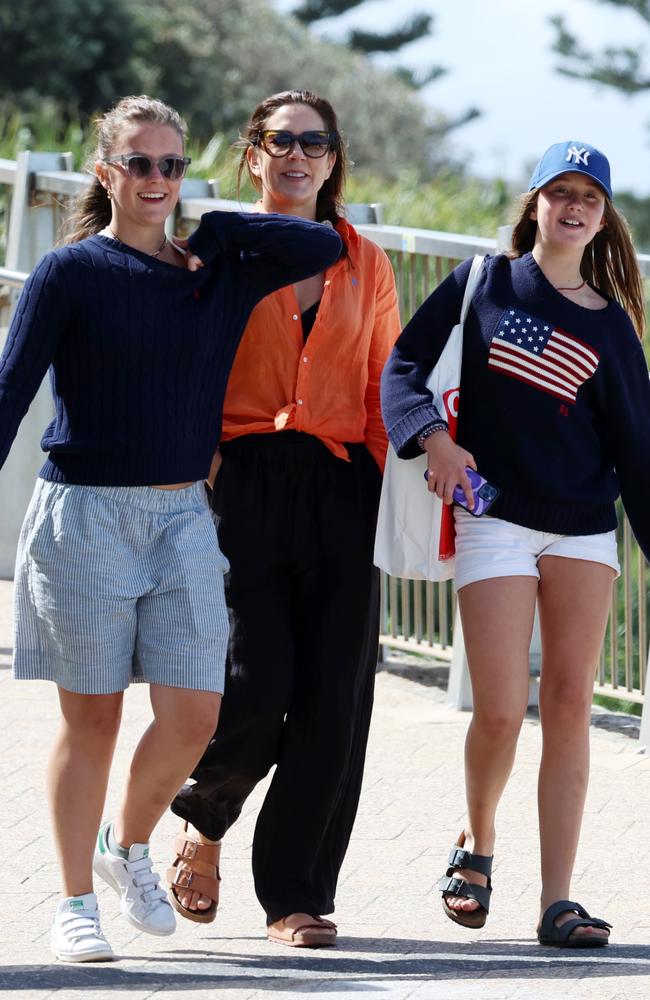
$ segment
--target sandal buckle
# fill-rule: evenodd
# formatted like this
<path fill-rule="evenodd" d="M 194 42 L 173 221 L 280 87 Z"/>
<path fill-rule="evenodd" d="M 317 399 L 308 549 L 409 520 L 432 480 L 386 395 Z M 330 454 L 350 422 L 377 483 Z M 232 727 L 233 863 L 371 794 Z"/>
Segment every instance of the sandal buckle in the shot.
<path fill-rule="evenodd" d="M 463 889 L 466 884 L 465 880 L 460 878 L 450 878 L 445 892 L 454 895 L 464 895 Z"/>
<path fill-rule="evenodd" d="M 195 858 L 200 845 L 198 843 L 188 840 L 186 840 L 183 845 L 180 857 L 190 860 Z"/>
<path fill-rule="evenodd" d="M 179 869 L 176 875 L 174 885 L 180 888 L 190 888 L 194 879 L 194 872 L 186 868 Z"/>
<path fill-rule="evenodd" d="M 465 848 L 455 847 L 450 852 L 448 863 L 450 867 L 460 868 L 464 868 L 468 867 L 468 863 L 469 853 Z"/>

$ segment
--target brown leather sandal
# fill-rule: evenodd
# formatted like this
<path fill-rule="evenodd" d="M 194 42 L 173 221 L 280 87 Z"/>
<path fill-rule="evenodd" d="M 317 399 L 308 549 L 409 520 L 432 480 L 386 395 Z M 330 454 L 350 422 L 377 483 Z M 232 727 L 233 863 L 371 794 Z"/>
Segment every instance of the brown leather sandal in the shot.
<path fill-rule="evenodd" d="M 218 907 L 220 874 L 219 867 L 221 844 L 203 844 L 191 838 L 187 821 L 184 826 L 184 834 L 178 836 L 175 841 L 176 858 L 167 872 L 167 879 L 169 886 L 169 898 L 172 906 L 181 915 L 192 922 L 207 923 L 214 921 Z M 189 890 L 208 897 L 213 901 L 207 909 L 190 909 L 183 906 L 180 902 L 177 894 L 177 890 Z M 214 867 L 215 876 L 206 875 L 194 868 L 193 862 Z"/>
<path fill-rule="evenodd" d="M 267 939 L 291 947 L 300 947 L 311 948 L 332 946 L 336 944 L 337 932 L 337 925 L 331 921 L 320 917 L 304 914 L 306 921 L 293 929 L 285 923 L 294 913 L 271 924 L 267 928 Z"/>

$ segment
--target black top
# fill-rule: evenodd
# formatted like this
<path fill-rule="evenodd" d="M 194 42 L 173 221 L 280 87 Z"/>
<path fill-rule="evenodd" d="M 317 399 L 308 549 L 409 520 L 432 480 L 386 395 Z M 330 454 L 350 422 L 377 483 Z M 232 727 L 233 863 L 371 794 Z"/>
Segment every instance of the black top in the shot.
<path fill-rule="evenodd" d="M 306 341 L 313 327 L 320 304 L 320 299 L 301 313 L 301 317 L 304 341 Z"/>

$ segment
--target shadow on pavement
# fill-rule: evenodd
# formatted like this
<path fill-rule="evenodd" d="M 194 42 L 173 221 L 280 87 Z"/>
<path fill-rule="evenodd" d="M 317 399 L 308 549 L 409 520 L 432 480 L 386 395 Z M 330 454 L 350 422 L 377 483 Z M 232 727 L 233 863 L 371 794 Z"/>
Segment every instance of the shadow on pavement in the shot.
<path fill-rule="evenodd" d="M 489 941 L 468 946 L 440 942 L 387 939 L 344 938 L 334 952 L 289 952 L 269 955 L 220 953 L 203 950 L 178 950 L 152 956 L 124 956 L 121 962 L 98 965 L 7 966 L 0 970 L 0 989 L 7 991 L 50 990 L 57 989 L 95 991 L 112 989 L 180 991 L 195 987 L 301 992 L 318 983 L 319 992 L 335 993 L 350 990 L 385 989 L 389 983 L 458 980 L 460 973 L 463 980 L 482 980 L 489 992 L 489 979 L 515 978 L 528 981 L 567 980 L 641 976 L 650 975 L 650 946 L 613 946 L 600 950 L 559 951 L 541 948 L 531 942 Z"/>
<path fill-rule="evenodd" d="M 449 665 L 428 661 L 411 656 L 403 659 L 392 657 L 379 662 L 377 666 L 377 672 L 383 672 L 408 679 L 427 687 L 435 687 L 446 692 L 448 684 L 449 672 Z"/>

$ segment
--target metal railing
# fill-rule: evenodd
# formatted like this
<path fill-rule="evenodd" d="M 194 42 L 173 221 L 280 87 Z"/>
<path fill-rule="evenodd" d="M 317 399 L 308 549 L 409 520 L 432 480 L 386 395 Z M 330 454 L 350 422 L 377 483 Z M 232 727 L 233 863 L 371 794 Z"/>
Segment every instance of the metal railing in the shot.
<path fill-rule="evenodd" d="M 626 517 L 621 518 L 619 545 L 622 573 L 615 586 L 609 622 L 594 691 L 641 704 L 645 685 L 648 644 L 647 626 L 648 598 L 645 560 L 635 544 Z M 47 247 L 42 244 L 33 252 L 39 215 L 48 215 L 46 232 L 55 232 L 67 211 L 69 200 L 89 181 L 85 175 L 70 171 L 67 157 L 59 155 L 58 169 L 46 169 L 45 159 L 56 154 L 21 154 L 17 162 L 0 160 L 0 184 L 15 185 L 14 200 L 22 198 L 21 206 L 13 205 L 10 218 L 6 268 L 0 268 L 0 285 L 19 288 L 27 272 Z M 361 222 L 351 215 L 359 231 L 387 251 L 394 266 L 402 317 L 405 322 L 435 287 L 459 262 L 474 253 L 494 252 L 503 242 L 503 235 L 490 239 Z M 382 643 L 451 660 L 455 600 L 450 583 L 436 584 L 400 580 L 383 576 L 382 585 Z M 191 229 L 205 211 L 249 207 L 212 197 L 215 188 L 208 182 L 190 180 L 182 182 L 180 206 L 172 227 Z M 643 277 L 650 277 L 650 255 L 638 255 Z M 25 256 L 23 241 L 32 248 L 30 260 Z"/>

